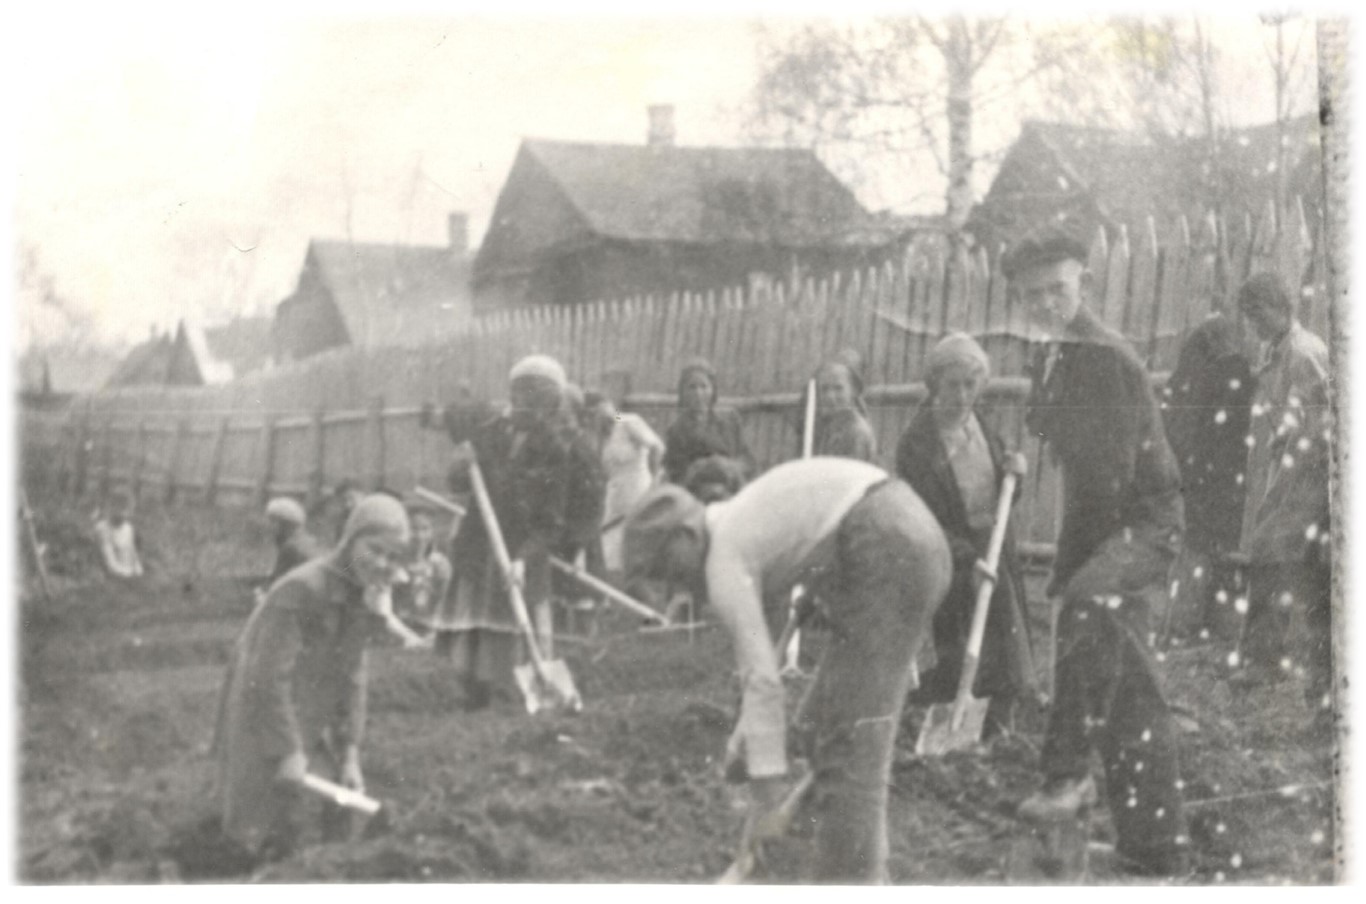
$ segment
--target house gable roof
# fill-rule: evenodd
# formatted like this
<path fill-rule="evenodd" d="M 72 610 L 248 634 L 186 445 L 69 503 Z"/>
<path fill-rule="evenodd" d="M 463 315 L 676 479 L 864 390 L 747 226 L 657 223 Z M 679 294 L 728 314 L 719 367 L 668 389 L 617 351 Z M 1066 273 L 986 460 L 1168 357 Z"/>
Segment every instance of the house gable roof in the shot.
<path fill-rule="evenodd" d="M 890 236 L 810 150 L 795 149 L 650 146 L 527 139 L 522 149 L 545 170 L 595 234 L 622 241 L 753 244 L 799 248 L 822 245 L 884 243 Z"/>
<path fill-rule="evenodd" d="M 1122 223 L 1132 224 L 1149 215 L 1161 220 L 1217 208 L 1257 211 L 1276 195 L 1276 123 L 1225 132 L 1213 153 L 1206 140 L 1186 137 L 1154 138 L 1143 133 L 1034 121 L 1027 121 L 982 204 L 973 213 L 968 229 L 1009 242 L 1046 221 L 1056 227 L 1084 233 L 1102 224 L 1113 229 Z M 1318 132 L 1316 116 L 1291 119 L 1286 128 L 1287 183 L 1292 193 L 1304 195 L 1312 205 L 1318 196 Z"/>
<path fill-rule="evenodd" d="M 312 240 L 307 253 L 320 281 L 329 289 L 353 345 L 361 347 L 419 344 L 446 336 L 458 329 L 462 315 L 468 311 L 470 267 L 470 255 L 442 246 L 412 246 Z"/>
<path fill-rule="evenodd" d="M 269 317 L 238 317 L 226 323 L 204 329 L 204 336 L 210 354 L 216 359 L 231 365 L 235 377 L 263 368 L 270 358 L 272 321 Z"/>

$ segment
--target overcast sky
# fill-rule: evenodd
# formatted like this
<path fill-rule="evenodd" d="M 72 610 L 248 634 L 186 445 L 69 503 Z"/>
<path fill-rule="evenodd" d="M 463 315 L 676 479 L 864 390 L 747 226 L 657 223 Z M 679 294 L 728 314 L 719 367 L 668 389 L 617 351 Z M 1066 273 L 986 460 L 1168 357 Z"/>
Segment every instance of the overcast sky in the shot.
<path fill-rule="evenodd" d="M 479 240 L 522 136 L 642 143 L 648 103 L 673 103 L 681 144 L 738 144 L 744 140 L 743 104 L 757 74 L 753 21 L 739 16 L 688 20 L 413 18 L 321 20 L 283 3 L 266 6 L 216 4 L 194 18 L 97 13 L 72 29 L 69 16 L 50 14 L 24 21 L 13 72 L 18 73 L 16 237 L 33 245 L 58 291 L 108 339 L 140 339 L 152 323 L 171 328 L 179 316 L 220 318 L 230 311 L 266 313 L 293 288 L 310 237 L 388 242 L 445 243 L 447 212 L 468 211 L 473 240 Z M 1269 80 L 1251 16 L 1225 34 L 1241 115 L 1248 120 L 1272 119 Z M 867 206 L 924 212 L 926 203 L 877 184 L 858 187 Z M 17 339 L 51 333 L 60 321 L 26 312 Z M 1005 117 L 989 127 L 1013 132 L 1019 125 Z"/>

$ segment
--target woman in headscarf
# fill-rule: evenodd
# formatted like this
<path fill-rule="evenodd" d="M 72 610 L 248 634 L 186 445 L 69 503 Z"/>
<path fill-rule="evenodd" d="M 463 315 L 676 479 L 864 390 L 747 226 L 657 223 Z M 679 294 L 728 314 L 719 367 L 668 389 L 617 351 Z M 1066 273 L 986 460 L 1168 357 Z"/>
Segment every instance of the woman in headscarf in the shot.
<path fill-rule="evenodd" d="M 813 376 L 817 394 L 816 417 L 813 434 L 813 455 L 847 457 L 875 463 L 877 456 L 877 442 L 863 398 L 864 387 L 857 353 L 846 351 L 819 366 Z M 802 395 L 798 416 L 799 453 L 804 435 L 808 385 Z"/>
<path fill-rule="evenodd" d="M 718 455 L 736 459 L 746 480 L 755 472 L 753 458 L 743 439 L 741 423 L 738 413 L 732 410 L 716 407 L 718 389 L 715 371 L 708 361 L 699 358 L 689 362 L 681 371 L 678 388 L 678 414 L 666 432 L 663 465 L 668 481 L 683 485 L 690 466 L 700 459 Z"/>
<path fill-rule="evenodd" d="M 409 523 L 402 504 L 378 493 L 361 499 L 351 511 L 338 546 L 331 553 L 298 566 L 275 583 L 253 612 L 237 642 L 224 691 L 215 748 L 218 758 L 224 835 L 259 857 L 284 856 L 299 843 L 306 824 L 305 793 L 300 785 L 306 774 L 316 774 L 360 791 L 364 786 L 359 750 L 366 718 L 366 648 L 385 628 L 390 586 L 409 539 Z M 323 838 L 336 841 L 350 830 L 350 821 L 339 807 L 323 805 Z"/>
<path fill-rule="evenodd" d="M 976 404 L 990 374 L 989 358 L 979 344 L 965 333 L 950 333 L 929 352 L 925 381 L 930 395 L 898 442 L 895 471 L 917 491 L 939 521 L 950 543 L 955 573 L 949 594 L 933 619 L 937 666 L 922 676 L 922 685 L 912 701 L 919 703 L 947 702 L 955 696 L 980 582 L 977 563 L 985 558 L 1004 472 L 1005 449 L 1001 438 L 989 428 Z M 1000 557 L 973 695 L 990 698 L 987 732 L 1009 727 L 1015 701 L 1034 684 L 1028 634 L 1023 614 L 1024 586 L 1009 527 Z"/>
<path fill-rule="evenodd" d="M 509 373 L 510 411 L 489 417 L 486 409 L 475 402 L 447 417 L 447 430 L 458 446 L 449 481 L 453 492 L 469 491 L 469 456 L 462 443 L 468 440 L 477 458 L 510 558 L 523 564 L 523 595 L 530 611 L 549 599 L 551 582 L 549 555 L 581 545 L 597 530 L 601 513 L 602 486 L 598 462 L 563 399 L 568 380 L 560 363 L 545 355 L 533 355 L 520 360 Z M 453 584 L 436 622 L 438 651 L 451 659 L 462 682 L 467 709 L 487 707 L 495 695 L 510 700 L 518 696 L 512 670 L 525 656 L 524 646 L 482 518 L 473 507 L 461 524 L 452 549 Z"/>

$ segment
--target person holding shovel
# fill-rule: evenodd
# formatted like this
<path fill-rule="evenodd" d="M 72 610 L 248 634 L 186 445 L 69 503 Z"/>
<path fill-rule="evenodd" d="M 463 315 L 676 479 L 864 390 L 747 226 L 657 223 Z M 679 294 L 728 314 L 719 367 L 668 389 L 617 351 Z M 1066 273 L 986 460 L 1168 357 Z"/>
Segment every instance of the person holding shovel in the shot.
<path fill-rule="evenodd" d="M 864 388 L 857 352 L 847 350 L 820 365 L 813 376 L 817 396 L 816 417 L 813 433 L 813 454 L 819 456 L 841 456 L 876 463 L 878 455 L 876 435 L 868 419 L 868 413 L 863 397 Z M 805 397 L 810 384 L 804 392 L 796 426 L 799 437 L 805 436 L 804 416 L 808 406 Z"/>
<path fill-rule="evenodd" d="M 932 617 L 949 587 L 952 567 L 948 544 L 934 516 L 908 485 L 870 464 L 846 458 L 820 457 L 784 463 L 762 474 L 732 498 L 706 506 L 679 485 L 664 485 L 652 490 L 627 519 L 624 551 L 628 582 L 653 578 L 688 585 L 697 599 L 707 599 L 733 641 L 743 692 L 738 726 L 727 747 L 728 776 L 748 779 L 751 804 L 741 843 L 748 850 L 785 830 L 788 789 L 788 733 L 778 657 L 764 611 L 786 613 L 792 586 L 805 583 L 831 637 L 797 721 L 811 768 L 816 815 L 815 879 L 831 882 L 886 882 L 886 807 L 893 746 L 905 695 L 915 680 L 917 652 L 933 657 L 933 648 L 924 649 Z"/>
<path fill-rule="evenodd" d="M 509 411 L 490 415 L 490 407 L 471 400 L 446 412 L 445 429 L 457 446 L 449 477 L 450 488 L 459 494 L 470 490 L 470 452 L 477 458 L 512 561 L 519 564 L 524 599 L 532 613 L 549 602 L 551 583 L 550 555 L 570 540 L 593 534 L 599 526 L 602 487 L 596 458 L 587 453 L 576 422 L 563 405 L 567 379 L 562 366 L 549 356 L 533 355 L 516 362 L 509 375 Z M 519 696 L 513 670 L 526 654 L 483 519 L 476 517 L 463 518 L 452 549 L 453 586 L 435 622 L 437 652 L 451 659 L 461 680 L 467 709 L 488 707 L 496 696 L 513 701 Z"/>
<path fill-rule="evenodd" d="M 331 553 L 301 565 L 276 582 L 252 614 L 236 644 L 222 700 L 215 749 L 218 759 L 222 824 L 225 836 L 266 860 L 285 855 L 297 845 L 306 827 L 303 782 L 311 774 L 362 792 L 364 783 L 359 752 L 366 718 L 366 648 L 385 630 L 388 590 L 409 541 L 409 522 L 401 502 L 377 493 L 362 498 L 350 512 L 340 543 Z M 344 811 L 328 802 L 322 812 L 323 838 L 337 841 L 352 829 Z"/>
<path fill-rule="evenodd" d="M 1157 401 L 1144 367 L 1123 337 L 1101 323 L 1088 307 L 1093 289 L 1086 248 L 1068 237 L 1052 236 L 1024 241 L 1007 256 L 1004 269 L 1012 290 L 1027 304 L 1032 327 L 1045 340 L 1033 368 L 1027 427 L 1047 444 L 1061 468 L 1063 485 L 1062 522 L 1048 595 L 1062 598 L 1056 626 L 1053 698 L 1041 756 L 1045 780 L 1041 790 L 1020 804 L 1020 818 L 1041 827 L 1068 823 L 1089 808 L 1098 795 L 1089 765 L 1092 751 L 1100 752 L 1120 860 L 1130 871 L 1151 875 L 1176 875 L 1186 870 L 1188 838 L 1184 821 L 1175 724 L 1161 688 L 1152 646 L 1168 601 L 1167 577 L 1180 548 L 1184 524 L 1180 474 L 1164 433 Z"/>
<path fill-rule="evenodd" d="M 977 402 L 991 372 L 987 354 L 973 338 L 962 332 L 946 335 L 929 352 L 924 380 L 930 395 L 898 442 L 895 472 L 919 494 L 944 528 L 954 560 L 954 579 L 948 597 L 934 618 L 937 666 L 927 674 L 912 700 L 917 703 L 942 703 L 953 699 L 958 685 L 980 583 L 989 573 L 985 561 L 997 510 L 997 496 L 1007 471 L 1004 442 L 989 426 Z M 1011 726 L 1015 703 L 1034 688 L 1033 661 L 1023 609 L 1026 594 L 1011 532 L 1007 530 L 999 559 L 973 694 L 989 700 L 984 731 L 988 738 Z"/>

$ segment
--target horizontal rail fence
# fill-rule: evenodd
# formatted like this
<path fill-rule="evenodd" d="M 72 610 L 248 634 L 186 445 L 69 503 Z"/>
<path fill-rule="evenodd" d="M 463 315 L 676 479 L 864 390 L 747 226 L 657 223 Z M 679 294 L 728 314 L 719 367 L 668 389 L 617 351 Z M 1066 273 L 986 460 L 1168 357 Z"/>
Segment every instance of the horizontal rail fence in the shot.
<path fill-rule="evenodd" d="M 996 374 L 987 391 L 999 430 L 1030 456 L 1033 470 L 1020 512 L 1025 538 L 1050 543 L 1058 525 L 1058 479 L 1051 466 L 1040 461 L 1024 430 L 1025 370 L 1032 353 L 1024 307 L 1001 276 L 1001 251 L 921 248 L 879 269 L 751 288 L 505 311 L 472 320 L 463 332 L 439 345 L 335 351 L 211 388 L 123 388 L 77 399 L 61 426 L 44 425 L 44 436 L 60 431 L 59 468 L 75 488 L 102 490 L 117 482 L 145 492 L 240 504 L 287 492 L 312 500 L 340 478 L 404 491 L 416 483 L 441 484 L 450 449 L 443 435 L 419 426 L 420 405 L 452 399 L 463 384 L 485 399 L 502 396 L 509 368 L 522 355 L 539 351 L 561 359 L 572 379 L 593 387 L 624 380 L 631 388 L 626 401 L 662 432 L 674 413 L 676 375 L 690 357 L 705 356 L 718 369 L 722 402 L 740 409 L 749 444 L 763 467 L 798 454 L 798 392 L 820 360 L 848 347 L 862 355 L 871 413 L 885 465 L 891 465 L 897 439 L 923 397 L 921 374 L 927 350 L 947 330 L 963 330 L 979 338 L 991 356 Z M 1296 201 L 1277 225 L 1274 211 L 1230 220 L 1174 221 L 1161 233 L 1152 219 L 1109 240 L 1099 233 L 1090 246 L 1095 308 L 1105 322 L 1128 336 L 1155 374 L 1171 369 L 1182 337 L 1252 273 L 1272 268 L 1301 290 L 1301 316 L 1310 328 L 1326 336 L 1325 268 L 1320 244 Z"/>

